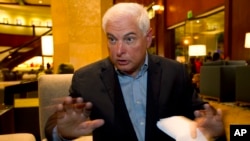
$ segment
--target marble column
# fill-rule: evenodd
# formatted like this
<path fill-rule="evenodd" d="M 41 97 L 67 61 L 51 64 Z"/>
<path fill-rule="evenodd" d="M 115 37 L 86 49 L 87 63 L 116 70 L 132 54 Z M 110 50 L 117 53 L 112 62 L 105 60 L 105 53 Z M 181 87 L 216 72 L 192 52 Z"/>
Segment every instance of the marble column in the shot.
<path fill-rule="evenodd" d="M 62 63 L 68 63 L 73 64 L 74 68 L 77 69 L 81 67 L 89 64 L 100 59 L 104 58 L 108 55 L 106 42 L 106 38 L 102 30 L 101 25 L 101 19 L 106 9 L 113 5 L 113 0 L 63 0 L 59 1 L 57 0 L 51 0 L 51 11 L 53 27 L 54 45 L 54 51 L 53 62 L 54 72 L 57 73 L 58 66 Z"/>

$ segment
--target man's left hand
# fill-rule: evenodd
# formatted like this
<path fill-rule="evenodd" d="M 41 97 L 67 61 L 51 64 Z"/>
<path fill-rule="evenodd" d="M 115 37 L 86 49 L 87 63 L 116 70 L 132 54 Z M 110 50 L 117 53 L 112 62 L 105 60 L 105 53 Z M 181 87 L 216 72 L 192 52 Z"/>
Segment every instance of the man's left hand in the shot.
<path fill-rule="evenodd" d="M 194 138 L 196 138 L 196 128 L 197 128 L 203 133 L 205 137 L 209 139 L 213 139 L 225 135 L 225 132 L 223 118 L 222 111 L 219 109 L 216 110 L 214 107 L 208 104 L 205 104 L 204 106 L 204 110 L 198 110 L 194 112 L 196 118 L 195 119 L 195 126 L 191 127 L 191 136 Z"/>

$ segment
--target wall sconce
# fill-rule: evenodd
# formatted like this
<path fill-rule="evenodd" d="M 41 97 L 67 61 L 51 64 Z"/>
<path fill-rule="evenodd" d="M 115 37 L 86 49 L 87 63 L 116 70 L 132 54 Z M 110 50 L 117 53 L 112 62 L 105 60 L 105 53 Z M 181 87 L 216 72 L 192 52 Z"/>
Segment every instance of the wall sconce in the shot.
<path fill-rule="evenodd" d="M 42 47 L 42 56 L 53 56 L 54 52 L 53 41 L 53 36 L 51 35 L 45 35 L 47 36 L 43 36 L 41 37 L 41 41 L 42 45 L 41 43 Z"/>
<path fill-rule="evenodd" d="M 245 43 L 244 47 L 246 48 L 250 48 L 250 32 L 248 32 L 247 34 L 246 32 L 245 39 Z"/>
<path fill-rule="evenodd" d="M 154 5 L 153 4 L 152 9 L 157 12 L 161 12 L 164 11 L 164 6 L 160 5 Z"/>
<path fill-rule="evenodd" d="M 41 26 L 41 21 L 39 20 L 32 20 L 32 25 L 37 26 Z"/>
<path fill-rule="evenodd" d="M 45 22 L 47 23 L 47 27 L 52 27 L 52 22 L 50 21 Z"/>
<path fill-rule="evenodd" d="M 189 56 L 205 56 L 206 54 L 206 45 L 200 45 L 202 44 L 198 45 L 189 45 L 189 47 L 188 52 Z"/>
<path fill-rule="evenodd" d="M 9 23 L 9 19 L 7 18 L 3 18 L 3 22 L 4 24 L 8 24 Z"/>
<path fill-rule="evenodd" d="M 16 19 L 16 24 L 18 25 L 22 25 L 22 20 L 20 19 Z"/>

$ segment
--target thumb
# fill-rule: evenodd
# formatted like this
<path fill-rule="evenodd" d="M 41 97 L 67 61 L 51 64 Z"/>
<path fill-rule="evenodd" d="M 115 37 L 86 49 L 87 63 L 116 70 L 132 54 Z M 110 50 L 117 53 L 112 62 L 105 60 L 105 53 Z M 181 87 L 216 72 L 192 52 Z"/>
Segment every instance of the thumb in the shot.
<path fill-rule="evenodd" d="M 103 125 L 104 124 L 104 120 L 102 119 L 97 119 L 95 120 L 85 121 L 82 126 L 82 128 L 93 130 Z"/>

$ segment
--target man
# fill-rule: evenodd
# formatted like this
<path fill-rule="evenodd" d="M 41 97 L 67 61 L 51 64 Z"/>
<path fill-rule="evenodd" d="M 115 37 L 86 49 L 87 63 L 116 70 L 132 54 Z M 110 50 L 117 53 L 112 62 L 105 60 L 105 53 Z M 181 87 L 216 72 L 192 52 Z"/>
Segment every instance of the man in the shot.
<path fill-rule="evenodd" d="M 184 65 L 169 59 L 153 55 L 147 54 L 147 49 L 150 45 L 152 40 L 152 31 L 150 27 L 150 22 L 146 11 L 141 5 L 134 3 L 121 3 L 115 5 L 106 12 L 103 18 L 103 29 L 107 36 L 108 42 L 109 57 L 100 61 L 79 69 L 74 74 L 70 91 L 70 97 L 65 98 L 64 104 L 58 105 L 57 111 L 48 121 L 46 127 L 46 137 L 50 140 L 72 139 L 92 133 L 94 141 L 168 141 L 173 139 L 156 127 L 156 122 L 163 118 L 179 115 L 192 119 L 196 118 L 197 126 L 207 138 L 211 138 L 223 135 L 224 131 L 221 112 L 215 110 L 207 104 L 203 107 L 204 103 L 197 97 Z M 200 111 L 196 111 L 194 116 L 194 111 L 198 109 L 203 109 Z M 195 132 L 191 132 L 190 135 L 195 136 Z"/>

